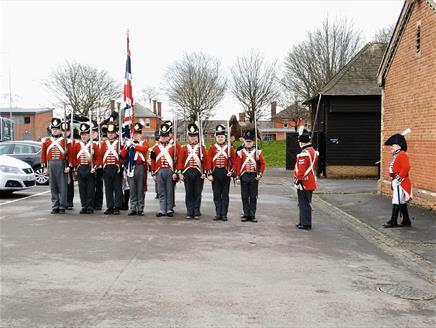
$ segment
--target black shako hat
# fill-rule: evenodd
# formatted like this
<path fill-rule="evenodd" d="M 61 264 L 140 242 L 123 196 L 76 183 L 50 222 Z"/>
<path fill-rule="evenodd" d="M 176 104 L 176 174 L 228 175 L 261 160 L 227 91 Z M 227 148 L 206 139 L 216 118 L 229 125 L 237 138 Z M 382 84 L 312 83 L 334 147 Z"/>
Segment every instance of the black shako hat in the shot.
<path fill-rule="evenodd" d="M 304 129 L 300 135 L 299 133 L 298 140 L 299 142 L 304 143 L 310 143 L 311 141 L 311 136 L 308 130 Z"/>
<path fill-rule="evenodd" d="M 215 136 L 222 135 L 226 135 L 226 128 L 224 127 L 225 126 L 220 124 L 216 126 L 215 131 Z"/>
<path fill-rule="evenodd" d="M 197 136 L 199 135 L 199 131 L 198 126 L 194 123 L 190 123 L 192 124 L 189 124 L 187 128 L 187 132 L 189 136 Z"/>
<path fill-rule="evenodd" d="M 168 136 L 171 131 L 171 126 L 166 123 L 162 123 L 164 124 L 161 124 L 159 133 L 161 137 L 162 136 Z"/>
<path fill-rule="evenodd" d="M 50 129 L 51 128 L 56 128 L 60 129 L 62 124 L 62 120 L 59 118 L 57 118 L 53 117 L 51 121 Z"/>
<path fill-rule="evenodd" d="M 80 134 L 85 133 L 89 133 L 90 131 L 90 125 L 87 123 L 81 123 L 80 126 L 79 130 Z"/>
<path fill-rule="evenodd" d="M 251 140 L 251 141 L 255 140 L 256 136 L 256 132 L 255 129 L 251 129 L 251 130 L 246 131 L 243 136 L 244 140 Z"/>

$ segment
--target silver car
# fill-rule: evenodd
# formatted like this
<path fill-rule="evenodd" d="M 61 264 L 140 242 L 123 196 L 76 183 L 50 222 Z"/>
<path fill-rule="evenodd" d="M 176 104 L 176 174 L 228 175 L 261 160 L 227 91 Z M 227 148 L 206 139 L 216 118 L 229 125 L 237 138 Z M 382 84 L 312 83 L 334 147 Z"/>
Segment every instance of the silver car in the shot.
<path fill-rule="evenodd" d="M 17 159 L 6 155 L 0 155 L 0 192 L 5 193 L 11 193 L 20 190 L 27 189 L 35 185 L 36 179 L 35 174 L 31 166 L 23 161 Z"/>

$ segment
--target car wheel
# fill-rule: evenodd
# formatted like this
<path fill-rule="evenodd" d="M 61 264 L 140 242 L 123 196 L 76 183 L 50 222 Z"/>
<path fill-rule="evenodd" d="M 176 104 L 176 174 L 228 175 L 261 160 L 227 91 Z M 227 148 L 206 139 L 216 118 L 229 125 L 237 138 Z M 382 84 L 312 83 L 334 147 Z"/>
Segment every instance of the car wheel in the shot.
<path fill-rule="evenodd" d="M 44 174 L 44 170 L 42 167 L 38 167 L 34 169 L 36 180 L 36 184 L 39 185 L 44 185 L 48 184 L 49 180 L 49 179 L 48 175 Z"/>

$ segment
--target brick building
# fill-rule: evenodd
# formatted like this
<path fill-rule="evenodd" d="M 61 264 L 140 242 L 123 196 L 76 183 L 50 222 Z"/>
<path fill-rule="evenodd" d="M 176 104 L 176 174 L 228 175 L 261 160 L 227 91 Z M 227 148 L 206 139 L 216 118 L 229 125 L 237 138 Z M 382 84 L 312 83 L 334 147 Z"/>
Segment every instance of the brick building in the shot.
<path fill-rule="evenodd" d="M 436 102 L 435 98 L 436 92 L 436 2 L 431 0 L 407 0 L 404 4 L 393 34 L 378 73 L 378 82 L 382 89 L 381 153 L 382 169 L 379 182 L 379 192 L 390 194 L 390 179 L 388 175 L 388 168 L 391 158 L 389 147 L 383 147 L 383 143 L 390 135 L 401 132 L 408 127 L 412 129 L 412 133 L 406 136 L 411 167 L 410 175 L 413 182 L 413 201 L 436 210 Z"/>
<path fill-rule="evenodd" d="M 136 101 L 134 105 L 135 121 L 143 120 L 145 125 L 142 131 L 143 137 L 147 139 L 154 139 L 155 131 L 159 131 L 160 126 L 162 119 L 162 103 L 155 100 L 153 100 L 152 105 L 154 109 L 150 109 L 144 106 L 137 102 Z"/>
<path fill-rule="evenodd" d="M 40 140 L 42 137 L 47 136 L 47 128 L 53 116 L 53 108 L 17 108 L 1 108 L 0 113 L 1 117 L 9 118 L 12 112 L 12 120 L 15 122 L 13 135 L 15 140 Z"/>

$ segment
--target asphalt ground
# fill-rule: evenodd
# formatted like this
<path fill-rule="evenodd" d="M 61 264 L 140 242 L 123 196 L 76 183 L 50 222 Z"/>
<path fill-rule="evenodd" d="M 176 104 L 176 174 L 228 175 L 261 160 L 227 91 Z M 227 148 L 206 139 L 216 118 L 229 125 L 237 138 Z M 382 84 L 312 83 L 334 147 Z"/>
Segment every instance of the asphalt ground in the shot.
<path fill-rule="evenodd" d="M 295 191 L 291 191 L 288 173 L 267 175 L 261 183 L 258 204 L 258 223 L 242 223 L 239 218 L 241 207 L 239 187 L 231 186 L 229 222 L 215 222 L 210 183 L 206 182 L 202 203 L 203 217 L 198 221 L 185 221 L 183 185 L 178 184 L 176 195 L 176 215 L 172 218 L 155 218 L 158 207 L 154 192 L 147 192 L 145 217 L 128 217 L 126 211 L 120 216 L 105 216 L 101 212 L 93 215 L 79 215 L 80 206 L 76 189 L 75 209 L 65 215 L 50 215 L 50 194 L 47 187 L 41 187 L 0 200 L 1 256 L 1 327 L 435 327 L 435 300 L 419 301 L 401 298 L 379 291 L 379 285 L 412 286 L 420 291 L 433 292 L 435 286 L 418 274 L 413 262 L 409 266 L 367 239 L 350 225 L 338 219 L 337 215 L 321 204 L 314 204 L 313 231 L 302 231 L 295 228 L 298 215 Z"/>

